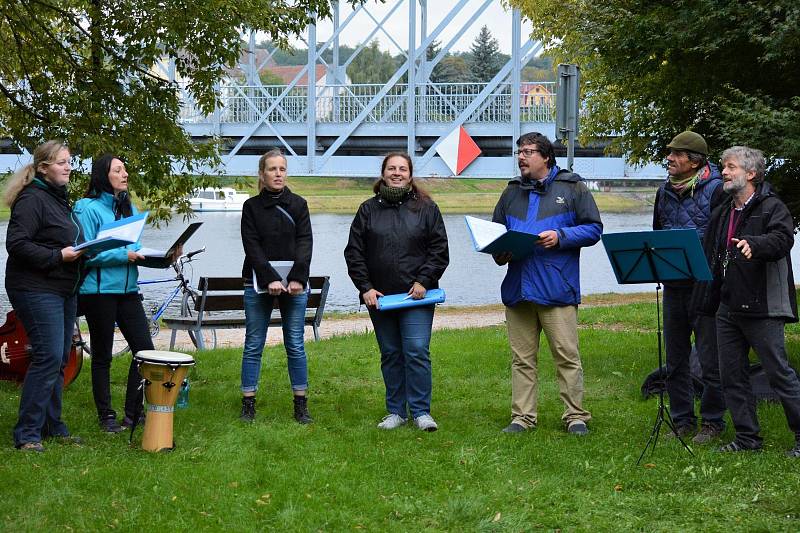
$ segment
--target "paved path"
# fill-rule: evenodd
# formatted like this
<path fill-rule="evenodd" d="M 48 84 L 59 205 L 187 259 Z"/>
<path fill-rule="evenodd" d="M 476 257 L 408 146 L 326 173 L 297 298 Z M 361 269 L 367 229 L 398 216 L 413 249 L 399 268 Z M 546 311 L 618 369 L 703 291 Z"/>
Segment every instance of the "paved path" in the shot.
<path fill-rule="evenodd" d="M 503 324 L 505 319 L 504 307 L 488 307 L 455 309 L 436 313 L 434 317 L 434 330 L 445 329 L 459 329 L 489 326 Z M 351 333 L 364 333 L 373 331 L 371 322 L 366 312 L 342 318 L 323 319 L 320 328 L 320 334 L 323 339 Z M 231 348 L 243 346 L 245 330 L 240 329 L 217 330 L 217 348 Z M 175 350 L 192 350 L 193 346 L 186 332 L 178 332 Z M 170 340 L 170 330 L 162 330 L 155 340 L 156 349 L 168 349 Z M 269 327 L 267 343 L 271 345 L 282 343 L 282 333 L 279 327 Z M 313 341 L 313 334 L 311 328 L 305 328 L 305 336 L 307 341 Z"/>

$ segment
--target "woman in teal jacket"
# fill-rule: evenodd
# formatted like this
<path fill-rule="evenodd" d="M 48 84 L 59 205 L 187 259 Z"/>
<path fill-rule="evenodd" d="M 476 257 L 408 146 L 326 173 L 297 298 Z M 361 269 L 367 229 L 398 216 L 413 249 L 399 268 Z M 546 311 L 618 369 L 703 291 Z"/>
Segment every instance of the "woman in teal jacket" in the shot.
<path fill-rule="evenodd" d="M 115 325 L 119 327 L 133 354 L 143 350 L 153 350 L 153 345 L 137 285 L 138 275 L 136 261 L 144 258 L 138 251 L 142 246 L 137 243 L 99 253 L 85 261 L 88 272 L 80 290 L 81 307 L 84 311 L 89 328 L 92 349 L 91 368 L 93 393 L 101 427 L 105 432 L 116 433 L 130 426 L 141 416 L 142 393 L 139 389 L 141 378 L 133 358 L 129 367 L 125 405 L 125 416 L 120 426 L 111 404 L 110 383 L 110 371 Z M 94 239 L 102 225 L 137 214 L 128 196 L 128 177 L 123 160 L 108 153 L 93 162 L 91 180 L 85 197 L 76 203 L 74 211 L 83 228 L 86 240 Z"/>

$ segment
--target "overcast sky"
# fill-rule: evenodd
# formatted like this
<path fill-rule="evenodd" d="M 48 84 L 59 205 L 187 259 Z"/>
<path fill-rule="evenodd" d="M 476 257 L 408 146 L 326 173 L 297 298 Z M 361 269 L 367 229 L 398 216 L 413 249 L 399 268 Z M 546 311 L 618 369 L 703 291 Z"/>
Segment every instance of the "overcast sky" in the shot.
<path fill-rule="evenodd" d="M 491 4 L 471 26 L 464 29 L 451 51 L 467 51 L 477 35 L 482 25 L 486 25 L 499 42 L 501 51 L 510 54 L 512 45 L 511 32 L 511 12 L 503 9 L 500 0 L 493 0 Z M 400 1 L 401 5 L 395 11 L 384 26 L 396 43 L 405 48 L 408 40 L 408 0 L 387 0 L 384 4 L 367 1 L 366 8 L 379 22 Z M 368 14 L 362 11 L 354 17 L 340 35 L 340 44 L 354 46 L 365 40 L 376 25 Z M 436 40 L 444 44 L 460 31 L 463 26 L 482 4 L 484 0 L 470 0 L 448 25 Z M 428 0 L 428 34 L 432 32 L 457 2 L 453 0 Z M 325 42 L 333 34 L 332 22 L 326 21 L 319 24 L 317 30 L 317 42 Z M 400 51 L 384 33 L 380 31 L 370 39 L 379 38 L 381 49 L 390 51 L 394 55 Z M 340 11 L 340 24 L 344 22 L 353 10 L 342 0 Z M 530 25 L 523 18 L 522 35 L 523 42 L 529 37 Z M 301 42 L 295 40 L 294 45 L 305 48 Z M 417 3 L 417 18 L 422 8 Z M 417 45 L 420 40 L 418 23 Z"/>

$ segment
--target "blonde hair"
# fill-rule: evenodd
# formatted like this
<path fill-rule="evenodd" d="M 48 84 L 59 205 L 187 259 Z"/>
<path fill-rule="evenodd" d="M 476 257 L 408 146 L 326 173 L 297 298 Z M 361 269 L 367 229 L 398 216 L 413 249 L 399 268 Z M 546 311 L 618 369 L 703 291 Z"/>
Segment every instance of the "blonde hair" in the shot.
<path fill-rule="evenodd" d="M 43 166 L 48 166 L 54 163 L 57 159 L 59 153 L 64 149 L 68 149 L 67 145 L 61 141 L 55 140 L 50 140 L 38 146 L 33 153 L 33 162 L 22 167 L 9 178 L 4 193 L 4 200 L 7 206 L 11 207 L 19 194 L 24 188 L 30 184 L 36 173 Z"/>
<path fill-rule="evenodd" d="M 279 157 L 283 159 L 285 163 L 289 164 L 282 150 L 275 148 L 269 148 L 266 153 L 265 153 L 260 157 L 258 169 L 259 169 L 258 189 L 259 193 L 266 185 L 264 181 L 264 174 L 266 170 L 266 161 L 271 158 L 275 157 Z"/>

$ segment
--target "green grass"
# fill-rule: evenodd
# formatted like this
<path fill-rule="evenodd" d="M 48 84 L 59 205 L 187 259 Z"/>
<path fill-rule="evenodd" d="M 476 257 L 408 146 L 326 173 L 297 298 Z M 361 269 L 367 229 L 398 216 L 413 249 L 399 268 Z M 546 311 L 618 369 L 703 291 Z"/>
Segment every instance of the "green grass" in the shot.
<path fill-rule="evenodd" d="M 350 178 L 290 177 L 288 181 L 289 187 L 308 201 L 309 208 L 312 213 L 354 214 L 361 203 L 372 195 L 372 187 L 374 179 Z M 507 180 L 479 179 L 432 179 L 420 178 L 419 182 L 429 192 L 440 207 L 443 213 L 452 214 L 491 213 L 506 185 Z M 630 213 L 650 210 L 655 193 L 654 187 L 630 191 L 606 192 L 594 192 L 593 195 L 602 213 Z M 253 177 L 228 177 L 221 180 L 222 185 L 233 186 L 252 195 L 256 194 L 257 180 Z M 0 209 L 0 220 L 6 220 L 10 215 L 9 209 L 3 205 Z"/>
<path fill-rule="evenodd" d="M 510 435 L 499 433 L 510 417 L 510 354 L 504 329 L 497 327 L 433 333 L 432 350 L 434 375 L 433 412 L 442 429 L 429 435 L 407 427 L 385 433 L 374 428 L 384 411 L 378 351 L 373 335 L 353 335 L 307 344 L 310 368 L 310 409 L 317 423 L 305 428 L 293 422 L 285 359 L 281 345 L 266 349 L 256 423 L 249 426 L 238 423 L 240 350 L 222 350 L 197 354 L 188 409 L 175 412 L 177 450 L 168 454 L 148 454 L 128 445 L 127 434 L 101 435 L 95 420 L 88 365 L 64 396 L 65 420 L 87 442 L 81 447 L 51 444 L 42 455 L 13 451 L 10 436 L 18 403 L 18 389 L 10 383 L 0 383 L 0 434 L 5 436 L 0 475 L 3 496 L 0 530 L 138 530 L 144 527 L 168 530 L 358 530 L 523 531 L 539 529 L 593 531 L 797 531 L 800 526 L 800 463 L 782 454 L 794 443 L 779 405 L 762 405 L 760 411 L 766 450 L 759 454 L 721 455 L 701 446 L 693 458 L 675 442 L 661 441 L 640 467 L 635 462 L 651 429 L 657 403 L 640 399 L 640 381 L 656 366 L 653 304 L 581 309 L 580 337 L 586 384 L 586 406 L 593 414 L 590 436 L 577 439 L 564 433 L 552 361 L 545 343 L 540 358 L 540 426 L 534 434 Z M 122 401 L 126 361 L 114 360 L 113 393 L 118 407 Z M 798 354 L 797 326 L 790 326 L 789 351 Z"/>

